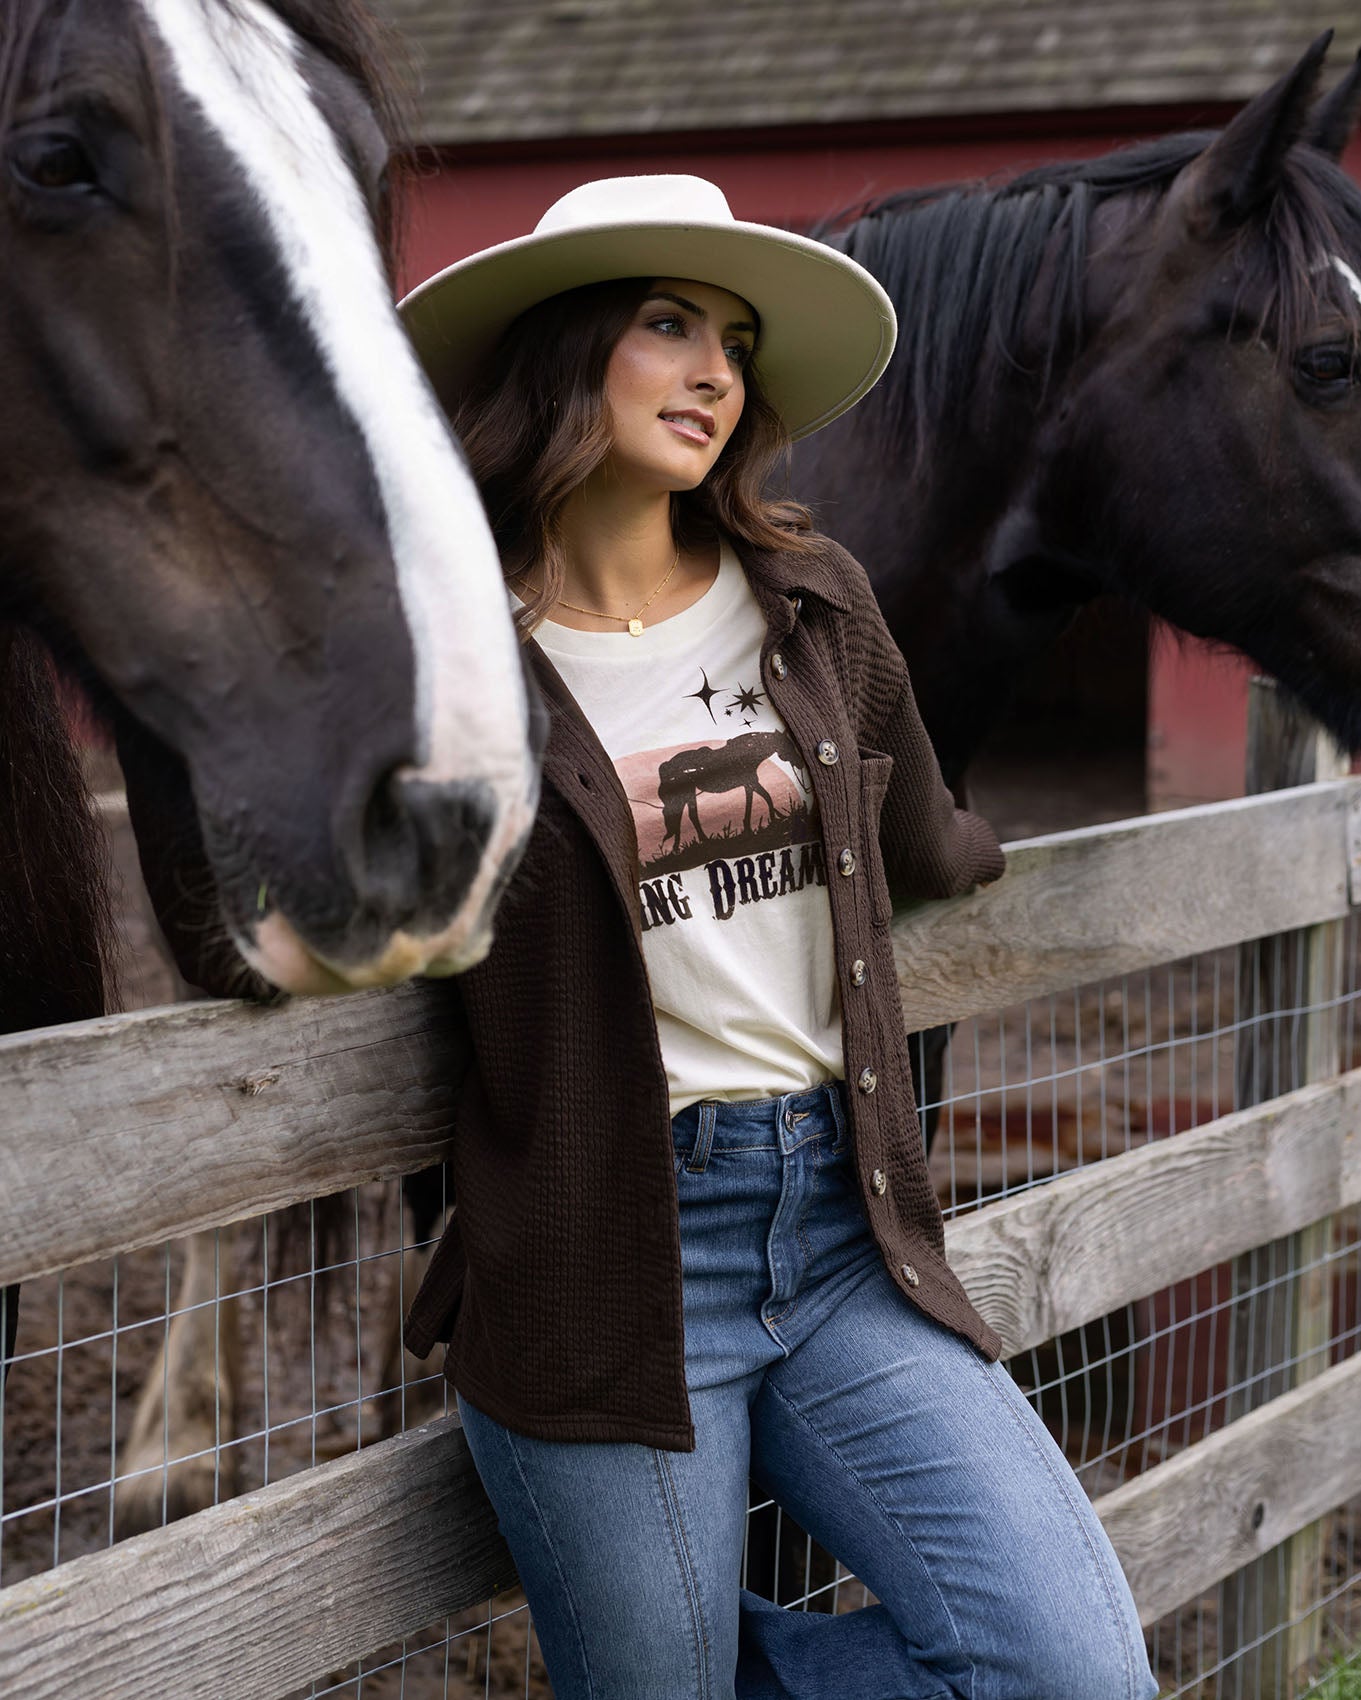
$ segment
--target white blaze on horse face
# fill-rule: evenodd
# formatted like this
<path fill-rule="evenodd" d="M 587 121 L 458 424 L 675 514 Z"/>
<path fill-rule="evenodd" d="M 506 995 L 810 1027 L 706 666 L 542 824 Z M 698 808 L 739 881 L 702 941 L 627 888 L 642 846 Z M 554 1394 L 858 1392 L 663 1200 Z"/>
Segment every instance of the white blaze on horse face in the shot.
<path fill-rule="evenodd" d="M 297 42 L 261 0 L 139 0 L 166 47 L 182 88 L 242 170 L 266 219 L 287 277 L 339 394 L 363 434 L 384 504 L 399 593 L 413 648 L 419 760 L 403 775 L 435 783 L 478 777 L 490 783 L 497 801 L 497 820 L 460 924 L 430 943 L 429 955 L 448 966 L 485 949 L 485 925 L 476 941 L 463 936 L 488 900 L 498 869 L 527 833 L 537 798 L 537 777 L 527 749 L 528 712 L 519 656 L 497 552 L 470 474 L 458 453 L 396 316 L 363 196 L 297 62 Z"/>
<path fill-rule="evenodd" d="M 1332 263 L 1334 267 L 1344 279 L 1359 302 L 1361 302 L 1361 279 L 1353 268 L 1339 256 L 1332 256 Z"/>

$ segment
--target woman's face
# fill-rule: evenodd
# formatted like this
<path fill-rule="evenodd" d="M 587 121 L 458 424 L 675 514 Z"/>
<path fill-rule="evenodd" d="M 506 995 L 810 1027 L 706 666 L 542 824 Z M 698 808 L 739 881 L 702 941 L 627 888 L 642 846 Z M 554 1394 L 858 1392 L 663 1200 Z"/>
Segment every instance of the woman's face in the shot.
<path fill-rule="evenodd" d="M 608 468 L 614 476 L 656 492 L 686 491 L 699 485 L 716 462 L 740 418 L 744 401 L 743 368 L 750 358 L 757 334 L 756 314 L 745 300 L 719 287 L 688 280 L 657 279 L 610 355 L 604 389 L 614 433 Z"/>

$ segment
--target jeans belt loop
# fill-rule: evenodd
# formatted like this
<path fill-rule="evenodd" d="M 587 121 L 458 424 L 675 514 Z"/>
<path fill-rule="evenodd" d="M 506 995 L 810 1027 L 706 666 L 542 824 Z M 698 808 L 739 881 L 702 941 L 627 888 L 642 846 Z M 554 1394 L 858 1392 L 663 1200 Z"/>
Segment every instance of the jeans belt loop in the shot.
<path fill-rule="evenodd" d="M 688 1173 L 701 1173 L 705 1170 L 711 1152 L 719 1105 L 714 1101 L 701 1101 L 699 1105 L 699 1115 L 694 1149 L 684 1165 Z"/>

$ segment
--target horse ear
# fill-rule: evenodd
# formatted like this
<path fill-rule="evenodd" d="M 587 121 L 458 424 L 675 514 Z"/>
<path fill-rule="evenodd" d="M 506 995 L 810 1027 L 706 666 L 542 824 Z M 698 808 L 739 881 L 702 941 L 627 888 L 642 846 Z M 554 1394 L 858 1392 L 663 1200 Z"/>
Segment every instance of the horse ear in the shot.
<path fill-rule="evenodd" d="M 1279 183 L 1284 160 L 1289 148 L 1305 134 L 1310 109 L 1332 33 L 1328 31 L 1313 43 L 1293 69 L 1246 105 L 1189 169 L 1186 178 L 1187 203 L 1199 233 L 1209 234 L 1238 227 L 1271 199 Z"/>
<path fill-rule="evenodd" d="M 1303 139 L 1317 150 L 1336 160 L 1340 159 L 1356 128 L 1361 112 L 1361 52 L 1359 52 L 1350 69 L 1328 94 L 1321 99 L 1312 111 Z"/>

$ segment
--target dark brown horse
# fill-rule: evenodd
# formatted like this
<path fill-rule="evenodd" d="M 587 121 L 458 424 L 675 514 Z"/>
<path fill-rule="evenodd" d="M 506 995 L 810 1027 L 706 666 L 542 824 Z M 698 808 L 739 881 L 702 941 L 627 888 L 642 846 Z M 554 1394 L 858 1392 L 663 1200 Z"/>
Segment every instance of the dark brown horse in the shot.
<path fill-rule="evenodd" d="M 903 333 L 886 378 L 855 411 L 796 450 L 793 489 L 816 507 L 822 526 L 863 560 L 902 651 L 947 780 L 957 783 L 1028 669 L 1089 599 L 1115 591 L 1185 630 L 1239 648 L 1282 681 L 1350 746 L 1361 741 L 1361 192 L 1336 163 L 1353 127 L 1361 84 L 1355 67 L 1322 106 L 1313 105 L 1328 39 L 1321 39 L 1283 80 L 1248 105 L 1222 134 L 1177 135 L 1093 160 L 1041 168 L 1004 185 L 964 185 L 894 194 L 822 236 L 873 271 L 895 300 Z"/>
<path fill-rule="evenodd" d="M 792 489 L 866 566 L 894 636 L 908 660 L 917 697 L 947 780 L 959 788 L 981 743 L 1005 715 L 1022 678 L 1090 599 L 1114 591 L 1189 632 L 1239 648 L 1285 684 L 1350 747 L 1361 744 L 1361 194 L 1337 163 L 1357 121 L 1361 69 L 1353 67 L 1324 102 L 1314 104 L 1328 37 L 1221 132 L 1173 136 L 1089 161 L 1044 167 L 1004 184 L 954 185 L 895 194 L 814 232 L 877 275 L 899 310 L 901 337 L 886 378 L 853 412 L 796 449 Z M 944 1030 L 912 1048 L 927 1102 L 939 1102 Z M 769 1591 L 774 1573 L 772 1528 L 753 1523 L 752 1585 Z"/>

